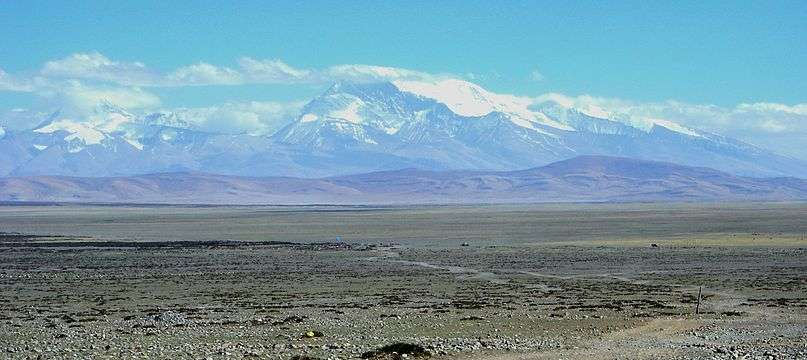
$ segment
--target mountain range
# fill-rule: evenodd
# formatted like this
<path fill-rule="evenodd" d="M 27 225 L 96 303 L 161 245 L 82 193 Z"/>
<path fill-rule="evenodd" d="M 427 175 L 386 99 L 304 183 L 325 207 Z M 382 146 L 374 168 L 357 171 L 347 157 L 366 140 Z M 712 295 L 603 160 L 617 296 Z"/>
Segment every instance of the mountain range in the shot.
<path fill-rule="evenodd" d="M 78 177 L 45 176 L 0 178 L 0 201 L 211 204 L 392 204 L 471 203 L 568 202 L 704 201 L 764 201 L 807 200 L 807 180 L 792 178 L 774 178 L 762 179 L 737 176 L 707 168 L 683 166 L 670 163 L 601 156 L 582 156 L 541 167 L 517 171 L 433 171 L 410 169 L 311 179 L 286 177 L 244 177 L 195 173 L 170 173 L 123 177 Z"/>
<path fill-rule="evenodd" d="M 400 81 L 372 83 L 337 83 L 305 105 L 297 116 L 276 132 L 262 135 L 213 133 L 199 128 L 194 120 L 182 114 L 169 112 L 135 114 L 109 102 L 101 102 L 90 117 L 78 119 L 55 112 L 37 125 L 25 130 L 0 129 L 0 177 L 38 176 L 115 177 L 162 173 L 200 173 L 254 177 L 294 177 L 317 178 L 413 168 L 429 171 L 509 171 L 536 167 L 584 155 L 612 156 L 671 162 L 689 166 L 708 167 L 736 175 L 762 177 L 807 177 L 807 162 L 779 155 L 749 144 L 661 119 L 639 119 L 594 108 L 580 109 L 555 101 L 536 102 L 530 99 L 490 92 L 473 83 L 459 80 L 445 80 L 432 82 Z"/>

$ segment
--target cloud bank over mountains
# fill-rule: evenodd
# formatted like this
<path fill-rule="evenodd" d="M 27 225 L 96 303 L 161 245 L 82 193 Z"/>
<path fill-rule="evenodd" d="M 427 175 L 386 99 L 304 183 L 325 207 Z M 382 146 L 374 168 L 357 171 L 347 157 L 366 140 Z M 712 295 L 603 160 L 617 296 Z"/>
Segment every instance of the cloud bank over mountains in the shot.
<path fill-rule="evenodd" d="M 359 64 L 345 64 L 316 69 L 297 68 L 278 59 L 259 59 L 244 57 L 236 60 L 234 66 L 223 66 L 202 62 L 186 65 L 167 71 L 159 71 L 141 62 L 112 59 L 98 52 L 72 54 L 64 58 L 48 61 L 36 70 L 11 74 L 0 67 L 0 97 L 3 92 L 30 93 L 41 99 L 41 108 L 23 109 L 16 107 L 0 110 L 0 126 L 10 129 L 23 129 L 35 127 L 51 112 L 58 109 L 75 119 L 91 116 L 93 110 L 100 101 L 107 101 L 136 112 L 169 111 L 182 114 L 201 129 L 220 133 L 269 135 L 291 122 L 307 99 L 286 102 L 274 101 L 234 101 L 189 108 L 165 108 L 157 90 L 164 88 L 211 86 L 241 86 L 259 84 L 299 86 L 322 85 L 340 81 L 363 83 L 386 81 L 410 81 L 429 82 L 464 77 L 450 74 L 435 74 L 409 69 Z M 634 100 L 584 95 L 571 96 L 566 94 L 548 93 L 537 96 L 512 96 L 515 101 L 540 106 L 543 102 L 551 101 L 574 107 L 592 115 L 614 118 L 638 127 L 649 126 L 656 122 L 673 122 L 739 139 L 787 155 L 807 160 L 807 150 L 801 145 L 807 137 L 807 104 L 782 104 L 767 102 L 743 103 L 730 107 L 707 104 L 692 104 L 672 100 L 657 102 L 639 102 Z M 524 81 L 544 80 L 544 75 L 536 71 L 524 75 Z"/>
<path fill-rule="evenodd" d="M 112 60 L 101 54 L 96 52 L 73 54 L 65 58 L 46 62 L 38 74 L 50 78 L 76 79 L 108 82 L 123 86 L 160 87 L 263 84 L 295 84 L 332 82 L 338 80 L 357 82 L 369 82 L 399 80 L 428 80 L 446 76 L 434 75 L 419 71 L 388 67 L 357 64 L 334 65 L 324 69 L 302 69 L 293 67 L 278 59 L 255 59 L 247 56 L 237 59 L 237 67 L 216 66 L 205 62 L 200 62 L 180 67 L 170 72 L 162 73 L 149 68 L 141 62 L 129 62 Z"/>

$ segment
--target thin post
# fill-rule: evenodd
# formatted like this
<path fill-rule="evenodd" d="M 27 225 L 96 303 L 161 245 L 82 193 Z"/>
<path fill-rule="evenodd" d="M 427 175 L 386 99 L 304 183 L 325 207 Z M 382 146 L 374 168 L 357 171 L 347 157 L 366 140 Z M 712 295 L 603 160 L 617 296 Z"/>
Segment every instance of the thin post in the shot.
<path fill-rule="evenodd" d="M 699 286 L 699 290 L 698 295 L 696 309 L 696 314 L 699 314 L 699 309 L 701 301 L 702 287 L 703 286 Z"/>

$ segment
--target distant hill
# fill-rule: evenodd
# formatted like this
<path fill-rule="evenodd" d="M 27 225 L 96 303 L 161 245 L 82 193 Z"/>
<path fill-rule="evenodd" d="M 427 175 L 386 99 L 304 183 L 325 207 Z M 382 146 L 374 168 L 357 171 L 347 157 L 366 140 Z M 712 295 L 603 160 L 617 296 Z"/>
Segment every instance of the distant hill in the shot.
<path fill-rule="evenodd" d="M 50 176 L 0 178 L 0 201 L 61 202 L 255 204 L 309 204 L 314 203 L 367 204 L 468 203 L 538 202 L 753 201 L 807 200 L 807 180 L 792 178 L 753 178 L 737 176 L 707 168 L 683 166 L 670 163 L 603 156 L 583 156 L 540 167 L 518 171 L 431 171 L 411 169 L 312 179 L 285 177 L 246 177 L 192 173 L 168 173 L 138 176 L 94 178 Z"/>

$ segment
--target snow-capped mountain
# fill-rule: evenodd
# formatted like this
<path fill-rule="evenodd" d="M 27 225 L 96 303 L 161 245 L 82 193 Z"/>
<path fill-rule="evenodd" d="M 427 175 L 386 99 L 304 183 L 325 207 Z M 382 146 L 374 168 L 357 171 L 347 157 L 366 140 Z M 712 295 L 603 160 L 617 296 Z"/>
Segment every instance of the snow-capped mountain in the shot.
<path fill-rule="evenodd" d="M 803 161 L 782 157 L 753 146 L 661 119 L 638 119 L 610 113 L 600 108 L 578 109 L 553 101 L 536 104 L 531 99 L 491 93 L 474 84 L 458 80 L 446 80 L 434 83 L 416 82 L 399 82 L 376 84 L 337 84 L 305 107 L 297 119 L 273 137 L 279 142 L 309 152 L 340 153 L 357 160 L 368 154 L 389 156 L 404 159 L 415 167 L 507 170 L 537 166 L 581 155 L 609 155 L 668 161 L 700 166 L 706 166 L 744 175 L 806 175 L 807 167 Z M 378 170 L 383 164 L 367 164 L 368 168 Z"/>
<path fill-rule="evenodd" d="M 577 108 L 555 101 L 536 103 L 534 99 L 494 93 L 460 79 L 433 82 L 400 81 L 368 84 L 337 83 L 303 107 L 298 116 L 274 134 L 264 136 L 220 134 L 201 131 L 186 114 L 167 112 L 133 114 L 108 102 L 101 102 L 91 115 L 79 119 L 55 113 L 33 128 L 25 131 L 0 130 L 0 176 L 37 175 L 108 176 L 181 171 L 192 171 L 251 176 L 326 176 L 414 167 L 435 170 L 462 169 L 510 170 L 534 167 L 582 155 L 607 155 L 666 161 L 689 165 L 710 167 L 736 174 L 756 176 L 807 176 L 807 162 L 777 155 L 757 147 L 661 119 L 632 118 L 597 108 Z"/>

